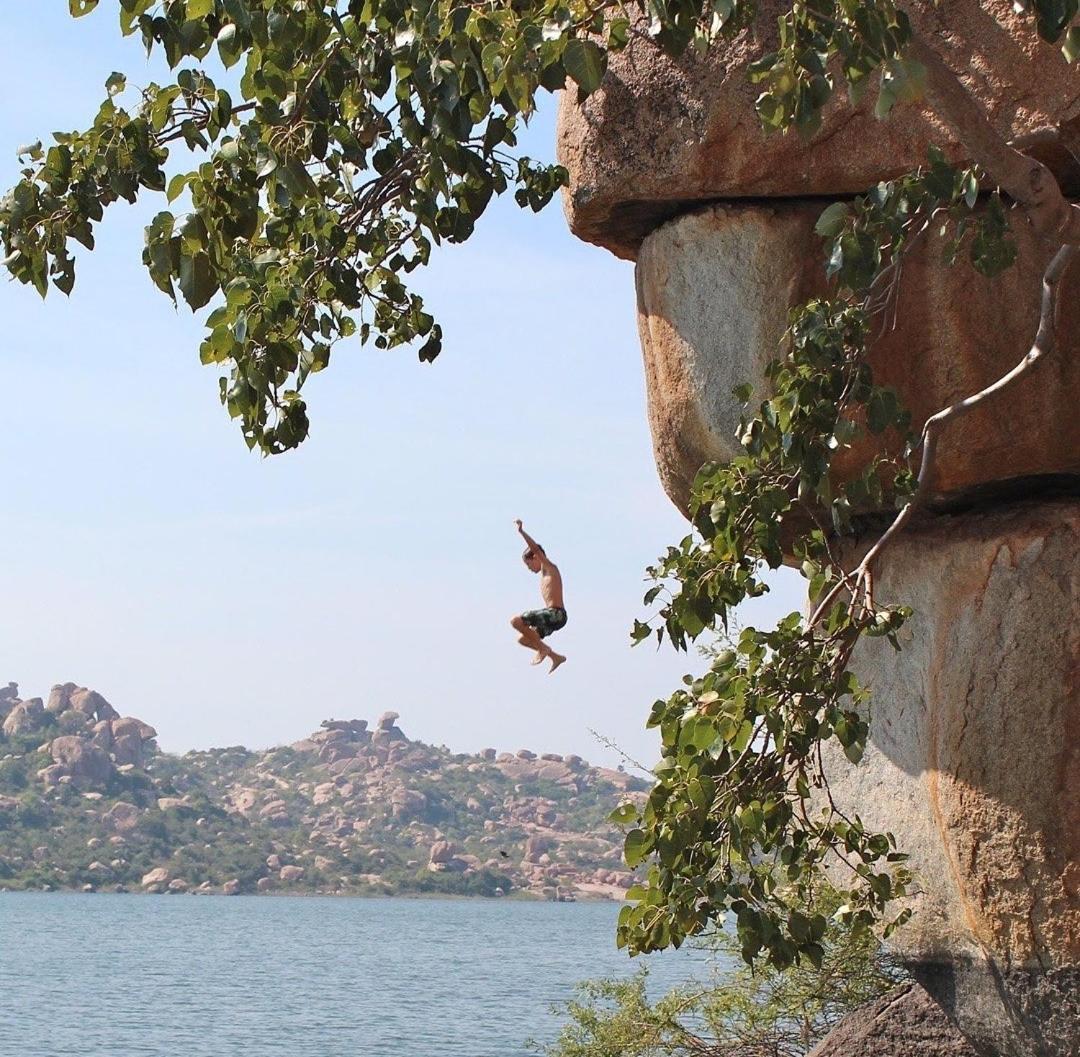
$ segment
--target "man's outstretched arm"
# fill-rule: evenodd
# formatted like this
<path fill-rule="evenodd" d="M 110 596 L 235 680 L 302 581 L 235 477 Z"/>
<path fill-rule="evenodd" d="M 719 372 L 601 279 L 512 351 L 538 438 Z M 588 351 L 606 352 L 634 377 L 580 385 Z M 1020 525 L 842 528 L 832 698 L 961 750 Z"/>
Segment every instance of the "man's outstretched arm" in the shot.
<path fill-rule="evenodd" d="M 546 553 L 543 547 L 524 530 L 521 519 L 517 519 L 515 523 L 517 530 L 524 540 L 529 548 L 540 556 L 542 560 L 546 560 Z"/>

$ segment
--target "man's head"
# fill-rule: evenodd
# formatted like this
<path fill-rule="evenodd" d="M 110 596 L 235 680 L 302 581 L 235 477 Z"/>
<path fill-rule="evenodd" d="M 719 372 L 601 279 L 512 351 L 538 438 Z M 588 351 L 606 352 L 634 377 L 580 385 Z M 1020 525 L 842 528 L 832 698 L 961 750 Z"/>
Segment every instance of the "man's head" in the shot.
<path fill-rule="evenodd" d="M 539 572 L 541 568 L 541 551 L 530 547 L 525 550 L 522 556 L 523 562 L 529 570 L 535 573 Z"/>

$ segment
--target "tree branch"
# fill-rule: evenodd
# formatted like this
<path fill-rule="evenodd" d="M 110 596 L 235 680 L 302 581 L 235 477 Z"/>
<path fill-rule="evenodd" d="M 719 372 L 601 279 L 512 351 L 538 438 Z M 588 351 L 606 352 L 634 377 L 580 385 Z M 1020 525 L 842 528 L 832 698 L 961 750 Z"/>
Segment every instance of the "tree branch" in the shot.
<path fill-rule="evenodd" d="M 971 155 L 1009 195 L 1023 207 L 1037 233 L 1055 245 L 1080 243 L 1080 207 L 1065 199 L 1053 174 L 1046 166 L 1011 146 L 997 130 L 955 73 L 925 40 L 915 37 L 908 46 L 908 54 L 926 68 L 926 92 L 938 112 L 952 128 Z"/>
<path fill-rule="evenodd" d="M 935 465 L 938 438 L 946 424 L 962 417 L 990 397 L 1003 391 L 1029 372 L 1043 359 L 1054 352 L 1057 346 L 1056 319 L 1059 287 L 1062 276 L 1080 248 L 1073 245 L 1065 245 L 1058 250 L 1045 271 L 1042 284 L 1042 300 L 1040 318 L 1036 336 L 1031 348 L 1011 370 L 983 389 L 937 412 L 926 421 L 922 435 L 922 455 L 916 490 L 911 500 L 863 558 L 855 573 L 857 585 L 867 577 L 873 562 L 905 526 L 925 502 Z"/>

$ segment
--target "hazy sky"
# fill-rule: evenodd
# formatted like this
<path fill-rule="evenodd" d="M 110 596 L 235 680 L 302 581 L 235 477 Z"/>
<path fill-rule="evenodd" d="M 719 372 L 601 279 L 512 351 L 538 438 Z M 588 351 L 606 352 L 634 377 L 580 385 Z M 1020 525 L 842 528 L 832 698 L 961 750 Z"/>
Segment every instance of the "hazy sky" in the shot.
<path fill-rule="evenodd" d="M 413 353 L 339 346 L 329 370 L 308 384 L 312 437 L 296 452 L 265 461 L 250 453 L 217 401 L 217 371 L 198 364 L 199 321 L 155 291 L 141 264 L 142 225 L 164 202 L 156 197 L 140 208 L 114 206 L 68 302 L 54 290 L 43 304 L 29 288 L 0 282 L 5 392 L 0 520 L 6 548 L 0 579 L 0 681 L 17 680 L 24 696 L 45 694 L 53 682 L 71 680 L 100 689 L 120 710 L 154 723 L 167 750 L 240 743 L 255 747 L 298 739 L 326 718 L 374 717 L 392 707 L 408 735 L 465 751 L 487 746 L 581 753 L 598 762 L 617 759 L 590 735 L 591 727 L 651 763 L 655 741 L 642 727 L 653 698 L 670 692 L 699 659 L 628 644 L 628 628 L 640 609 L 644 567 L 686 528 L 657 483 L 646 423 L 631 266 L 570 237 L 557 203 L 538 216 L 499 202 L 467 246 L 444 250 L 420 282 L 448 338 L 435 366 L 419 365 Z M 139 43 L 118 37 L 114 2 L 78 23 L 58 3 L 12 6 L 5 14 L 4 62 L 0 69 L 0 183 L 13 183 L 17 145 L 89 122 L 112 69 L 123 70 L 136 85 L 152 78 Z M 553 677 L 531 666 L 507 625 L 512 613 L 537 605 L 537 582 L 523 567 L 512 520 L 519 515 L 563 567 L 570 621 L 555 643 L 571 660 Z M 528 154 L 551 158 L 555 109 L 549 97 L 525 138 Z M 799 605 L 790 579 L 748 619 Z"/>

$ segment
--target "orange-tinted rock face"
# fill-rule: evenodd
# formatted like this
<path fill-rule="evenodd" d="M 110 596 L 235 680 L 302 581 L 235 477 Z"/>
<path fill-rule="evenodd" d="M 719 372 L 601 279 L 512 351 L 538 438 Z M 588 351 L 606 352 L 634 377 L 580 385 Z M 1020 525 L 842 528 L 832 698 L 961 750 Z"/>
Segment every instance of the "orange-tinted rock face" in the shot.
<path fill-rule="evenodd" d="M 873 93 L 854 109 L 841 91 L 828 107 L 821 129 L 812 138 L 763 132 L 752 107 L 760 88 L 748 82 L 747 66 L 775 47 L 776 17 L 787 5 L 776 0 L 761 0 L 755 26 L 730 42 L 719 42 L 702 58 L 691 52 L 676 62 L 664 56 L 640 33 L 625 51 L 613 57 L 603 87 L 579 105 L 573 92 L 563 93 L 557 151 L 571 178 L 564 204 L 573 233 L 632 260 L 643 238 L 661 222 L 702 202 L 736 198 L 832 196 L 863 192 L 875 183 L 909 171 L 926 161 L 928 144 L 936 143 L 957 161 L 964 154 L 954 136 L 927 112 L 914 105 L 897 108 L 886 122 L 873 117 Z M 1055 125 L 1080 113 L 1080 78 L 1055 47 L 1039 41 L 1029 20 L 1014 13 L 1010 0 L 953 0 L 936 6 L 926 1 L 907 5 L 919 30 L 928 32 L 1000 129 L 1013 138 Z"/>
<path fill-rule="evenodd" d="M 780 355 L 790 308 L 826 291 L 821 242 L 812 230 L 822 205 L 794 203 L 710 207 L 667 223 L 644 240 L 637 265 L 638 309 L 654 445 L 661 479 L 672 501 L 685 510 L 693 477 L 704 462 L 728 460 L 740 452 L 736 436 L 741 408 L 731 390 L 747 380 L 764 396 L 766 363 Z M 874 344 L 871 360 L 877 382 L 896 387 L 917 428 L 933 413 L 995 380 L 1020 361 L 1036 333 L 1041 277 L 1050 253 L 1020 220 L 1015 225 L 1020 251 L 1017 265 L 993 281 L 977 274 L 966 262 L 944 265 L 940 240 L 929 238 L 905 263 L 896 325 Z M 943 434 L 932 489 L 937 501 L 955 500 L 974 492 L 1000 490 L 1031 476 L 1080 473 L 1080 297 L 1062 298 L 1059 350 L 1012 388 L 990 399 Z M 867 465 L 883 441 L 866 433 L 836 458 L 837 475 L 843 479 Z"/>
<path fill-rule="evenodd" d="M 871 747 L 857 768 L 832 752 L 828 761 L 833 795 L 843 810 L 856 810 L 869 826 L 893 832 L 919 877 L 914 917 L 891 941 L 907 957 L 919 963 L 988 962 L 1004 981 L 1034 973 L 1078 981 L 1080 950 L 1080 650 L 1080 501 L 1062 501 L 933 519 L 930 525 L 897 539 L 880 571 L 876 591 L 881 600 L 902 600 L 915 610 L 898 653 L 872 639 L 859 648 L 854 666 L 860 679 L 872 687 Z M 1071 1054 L 1080 1042 L 1079 1017 L 1069 1030 L 1059 1026 L 1057 1047 L 1040 1052 L 1021 1032 L 1001 1052 Z M 971 1034 L 1006 1031 L 984 996 Z"/>

